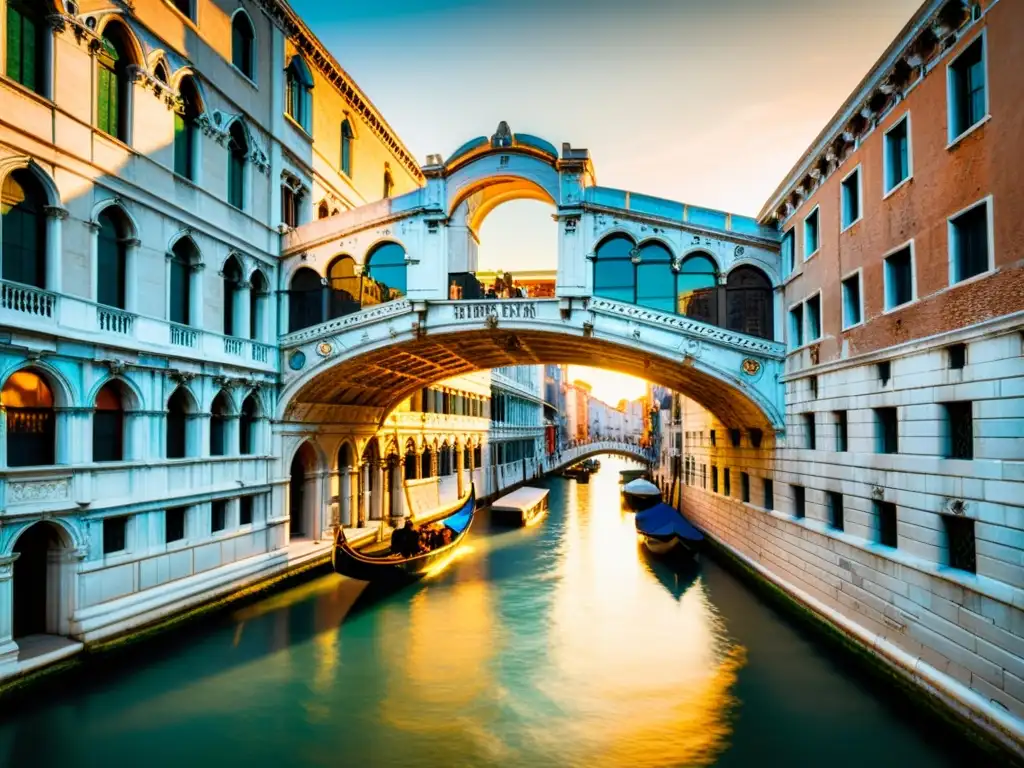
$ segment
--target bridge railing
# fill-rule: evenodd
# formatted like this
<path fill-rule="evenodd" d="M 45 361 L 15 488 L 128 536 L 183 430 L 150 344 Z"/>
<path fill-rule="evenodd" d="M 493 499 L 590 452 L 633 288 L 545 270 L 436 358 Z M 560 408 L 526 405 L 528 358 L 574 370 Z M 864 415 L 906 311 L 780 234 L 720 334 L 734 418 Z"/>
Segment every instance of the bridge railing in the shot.
<path fill-rule="evenodd" d="M 639 461 L 652 462 L 656 459 L 656 454 L 652 449 L 643 447 L 631 442 L 612 440 L 592 441 L 567 448 L 547 456 L 544 461 L 544 471 L 554 471 L 573 464 L 588 456 L 604 452 L 626 453 L 634 457 Z"/>

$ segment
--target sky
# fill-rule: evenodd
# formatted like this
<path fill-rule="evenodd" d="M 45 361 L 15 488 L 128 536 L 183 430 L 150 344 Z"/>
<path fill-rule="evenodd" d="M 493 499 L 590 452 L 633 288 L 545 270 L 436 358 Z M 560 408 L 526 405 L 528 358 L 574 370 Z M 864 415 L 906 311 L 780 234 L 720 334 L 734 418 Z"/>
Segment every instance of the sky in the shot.
<path fill-rule="evenodd" d="M 387 2 L 290 0 L 297 11 L 369 97 L 421 164 L 429 153 L 448 155 L 470 138 L 491 135 L 503 119 L 516 131 L 590 150 L 599 184 L 747 215 L 756 215 L 780 182 L 918 7 L 920 0 L 515 0 L 391 0 Z M 536 201 L 514 201 L 498 207 L 482 224 L 479 269 L 555 269 L 556 231 L 550 206 Z"/>

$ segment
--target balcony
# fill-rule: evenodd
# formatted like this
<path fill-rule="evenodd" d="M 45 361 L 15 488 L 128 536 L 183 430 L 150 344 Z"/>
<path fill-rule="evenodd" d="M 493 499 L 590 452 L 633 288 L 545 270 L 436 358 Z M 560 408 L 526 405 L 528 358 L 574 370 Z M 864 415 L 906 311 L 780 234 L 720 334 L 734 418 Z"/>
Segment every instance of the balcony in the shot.
<path fill-rule="evenodd" d="M 90 343 L 101 343 L 106 346 L 121 346 L 128 350 L 170 356 L 180 356 L 218 363 L 253 368 L 275 373 L 277 361 L 273 346 L 252 340 L 224 336 L 220 334 L 144 315 L 135 314 L 66 294 L 59 294 L 16 283 L 0 282 L 0 325 Z"/>

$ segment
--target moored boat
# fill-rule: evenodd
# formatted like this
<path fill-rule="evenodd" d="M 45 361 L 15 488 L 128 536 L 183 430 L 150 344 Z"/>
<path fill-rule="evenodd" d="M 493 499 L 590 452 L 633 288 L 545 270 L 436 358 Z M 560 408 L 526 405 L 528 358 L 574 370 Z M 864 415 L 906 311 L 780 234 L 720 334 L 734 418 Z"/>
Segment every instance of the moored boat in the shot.
<path fill-rule="evenodd" d="M 539 520 L 548 511 L 548 499 L 549 491 L 545 489 L 532 487 L 522 487 L 502 497 L 494 502 L 490 508 L 491 519 L 498 524 L 520 526 L 528 526 Z"/>
<path fill-rule="evenodd" d="M 642 468 L 636 468 L 632 469 L 620 470 L 620 484 L 625 484 L 634 480 L 642 478 L 645 479 L 648 473 L 646 469 Z"/>
<path fill-rule="evenodd" d="M 627 507 L 634 511 L 641 511 L 653 506 L 661 501 L 661 491 L 656 485 L 642 478 L 638 478 L 625 484 L 622 489 L 622 494 Z"/>
<path fill-rule="evenodd" d="M 679 511 L 664 502 L 636 514 L 635 526 L 643 544 L 651 553 L 660 556 L 676 555 L 694 557 L 704 539 L 703 534 L 687 520 Z"/>
<path fill-rule="evenodd" d="M 351 547 L 346 540 L 343 527 L 338 529 L 332 553 L 332 564 L 335 571 L 342 575 L 365 581 L 382 581 L 393 582 L 412 581 L 441 568 L 453 557 L 459 545 L 468 533 L 473 521 L 476 506 L 475 489 L 472 485 L 469 493 L 453 505 L 424 520 L 423 524 L 437 524 L 443 539 L 451 539 L 424 552 L 407 555 L 393 553 L 390 548 L 375 548 L 359 551 Z"/>

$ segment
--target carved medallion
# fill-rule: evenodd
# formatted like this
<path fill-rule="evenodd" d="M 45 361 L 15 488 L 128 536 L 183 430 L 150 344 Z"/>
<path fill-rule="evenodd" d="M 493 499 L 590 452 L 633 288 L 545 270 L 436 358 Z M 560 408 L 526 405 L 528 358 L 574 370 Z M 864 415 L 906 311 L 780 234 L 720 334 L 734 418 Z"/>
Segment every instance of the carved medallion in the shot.
<path fill-rule="evenodd" d="M 322 357 L 327 357 L 332 353 L 333 349 L 332 345 L 327 342 L 323 342 L 318 344 L 316 349 L 317 353 Z"/>
<path fill-rule="evenodd" d="M 756 360 L 752 358 L 745 358 L 742 363 L 742 370 L 748 375 L 753 376 L 758 374 L 761 368 L 761 364 Z"/>
<path fill-rule="evenodd" d="M 301 351 L 295 351 L 289 358 L 289 366 L 292 370 L 297 371 L 303 368 L 306 362 L 306 355 Z"/>

